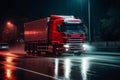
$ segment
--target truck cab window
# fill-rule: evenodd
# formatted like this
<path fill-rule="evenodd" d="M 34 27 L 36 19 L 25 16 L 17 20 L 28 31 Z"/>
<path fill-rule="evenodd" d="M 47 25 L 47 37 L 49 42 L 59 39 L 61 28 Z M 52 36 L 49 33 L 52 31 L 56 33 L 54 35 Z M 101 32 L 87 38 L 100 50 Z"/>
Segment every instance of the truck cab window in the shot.
<path fill-rule="evenodd" d="M 64 27 L 63 26 L 63 31 L 69 33 L 83 33 L 84 31 L 83 25 L 81 24 L 71 24 L 73 23 L 69 24 L 71 23 L 67 23 L 63 25 Z"/>

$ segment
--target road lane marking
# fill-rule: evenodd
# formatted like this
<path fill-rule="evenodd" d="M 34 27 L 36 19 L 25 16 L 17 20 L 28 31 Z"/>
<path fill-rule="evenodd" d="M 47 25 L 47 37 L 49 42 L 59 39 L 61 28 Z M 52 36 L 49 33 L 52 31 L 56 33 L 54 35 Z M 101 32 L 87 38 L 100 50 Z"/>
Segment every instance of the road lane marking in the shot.
<path fill-rule="evenodd" d="M 52 76 L 51 76 L 41 73 L 31 70 L 20 67 L 14 66 L 9 64 L 5 64 L 1 62 L 0 63 L 0 64 L 5 65 L 10 67 L 14 67 L 14 68 L 18 69 L 32 73 L 39 75 L 40 75 L 50 78 L 57 80 L 62 80 L 57 78 L 56 78 Z"/>

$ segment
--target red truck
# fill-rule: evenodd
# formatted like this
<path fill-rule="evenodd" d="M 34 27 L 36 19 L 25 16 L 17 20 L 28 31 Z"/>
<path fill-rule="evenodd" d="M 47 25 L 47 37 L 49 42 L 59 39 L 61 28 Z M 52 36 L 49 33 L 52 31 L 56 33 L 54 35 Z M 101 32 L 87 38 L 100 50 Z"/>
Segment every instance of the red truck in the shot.
<path fill-rule="evenodd" d="M 25 23 L 24 26 L 24 35 L 25 47 L 25 51 L 29 54 L 36 54 L 40 55 L 43 51 L 44 52 L 48 54 L 60 55 L 62 53 L 75 53 L 79 55 L 83 52 L 84 52 L 84 46 L 83 46 L 85 42 L 85 30 L 82 23 L 81 19 L 77 19 L 73 17 L 75 16 L 68 16 L 54 15 L 50 15 L 50 17 L 48 18 L 44 18 L 37 20 Z"/>

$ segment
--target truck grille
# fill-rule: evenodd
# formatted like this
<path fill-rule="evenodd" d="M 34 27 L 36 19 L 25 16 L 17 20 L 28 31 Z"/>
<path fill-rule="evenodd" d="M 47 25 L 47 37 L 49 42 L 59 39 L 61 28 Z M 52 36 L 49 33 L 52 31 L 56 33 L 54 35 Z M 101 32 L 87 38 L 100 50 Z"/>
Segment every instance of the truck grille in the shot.
<path fill-rule="evenodd" d="M 68 43 L 83 43 L 83 39 L 81 38 L 69 38 Z"/>
<path fill-rule="evenodd" d="M 76 50 L 78 51 L 83 49 L 82 45 L 84 42 L 82 38 L 69 38 L 67 42 L 67 44 L 69 44 L 70 45 L 69 50 L 73 51 Z"/>

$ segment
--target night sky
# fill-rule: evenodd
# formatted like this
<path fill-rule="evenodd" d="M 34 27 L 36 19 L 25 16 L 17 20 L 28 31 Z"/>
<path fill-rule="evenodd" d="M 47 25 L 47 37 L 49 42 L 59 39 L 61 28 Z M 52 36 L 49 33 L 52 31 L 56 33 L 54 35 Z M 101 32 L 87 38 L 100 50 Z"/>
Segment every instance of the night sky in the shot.
<path fill-rule="evenodd" d="M 0 0 L 0 23 L 1 25 L 3 21 L 9 19 L 14 19 L 12 20 L 16 19 L 27 18 L 28 20 L 29 21 L 37 19 L 44 17 L 46 17 L 50 16 L 50 14 L 67 15 L 73 15 L 77 18 L 81 18 L 86 24 L 88 20 L 88 10 L 87 1 L 89 0 Z M 91 20 L 93 20 L 92 18 L 97 19 L 102 17 L 106 15 L 106 13 L 110 7 L 111 6 L 117 1 L 120 1 L 118 0 L 90 0 L 91 3 Z"/>
<path fill-rule="evenodd" d="M 51 14 L 66 15 L 74 15 L 75 17 L 83 19 L 86 24 L 88 19 L 88 14 L 87 1 L 89 0 L 1 0 L 0 3 L 0 12 L 1 10 L 0 17 L 0 23 L 4 22 L 2 21 L 6 19 L 7 19 L 11 18 L 9 19 L 15 19 L 26 18 L 29 20 L 27 21 L 38 19 L 43 17 L 47 17 Z M 116 1 L 114 0 L 90 0 L 91 4 L 91 18 L 94 17 L 92 18 L 97 18 L 98 16 L 100 17 L 105 15 L 105 13 L 111 5 L 111 4 Z"/>
<path fill-rule="evenodd" d="M 87 1 L 89 0 L 0 0 L 0 25 L 2 25 L 7 19 L 11 19 L 12 20 L 18 24 L 23 24 L 24 22 L 33 20 L 38 19 L 43 17 L 47 17 L 51 15 L 50 14 L 67 15 L 73 15 L 77 18 L 81 18 L 85 24 L 86 25 L 88 26 L 88 10 Z M 105 18 L 109 9 L 113 6 L 116 6 L 116 4 L 120 3 L 120 0 L 90 0 L 91 8 L 91 26 L 93 27 L 92 31 L 95 35 L 97 31 L 94 31 L 100 28 L 98 27 L 95 26 L 100 26 L 100 19 Z M 23 26 L 21 27 L 18 28 L 22 30 L 23 30 Z M 119 10 L 118 13 L 120 12 Z"/>
<path fill-rule="evenodd" d="M 23 17 L 24 17 L 26 13 L 25 10 L 26 7 L 25 6 L 26 3 L 22 0 L 0 0 L 0 18 L 4 19 L 7 18 L 11 18 L 20 17 L 18 16 Z"/>
<path fill-rule="evenodd" d="M 0 21 L 2 19 L 8 18 L 25 17 L 31 19 L 35 19 L 43 17 L 46 17 L 50 15 L 51 14 L 69 15 L 75 15 L 76 17 L 80 17 L 80 19 L 82 14 L 83 18 L 85 17 L 83 16 L 87 16 L 87 0 L 1 0 L 0 3 L 0 19 L 1 17 Z M 112 3 L 116 1 L 114 0 L 90 0 L 91 2 L 91 10 L 95 16 L 100 15 L 102 16 L 104 13 L 102 13 L 108 9 L 111 4 Z"/>

